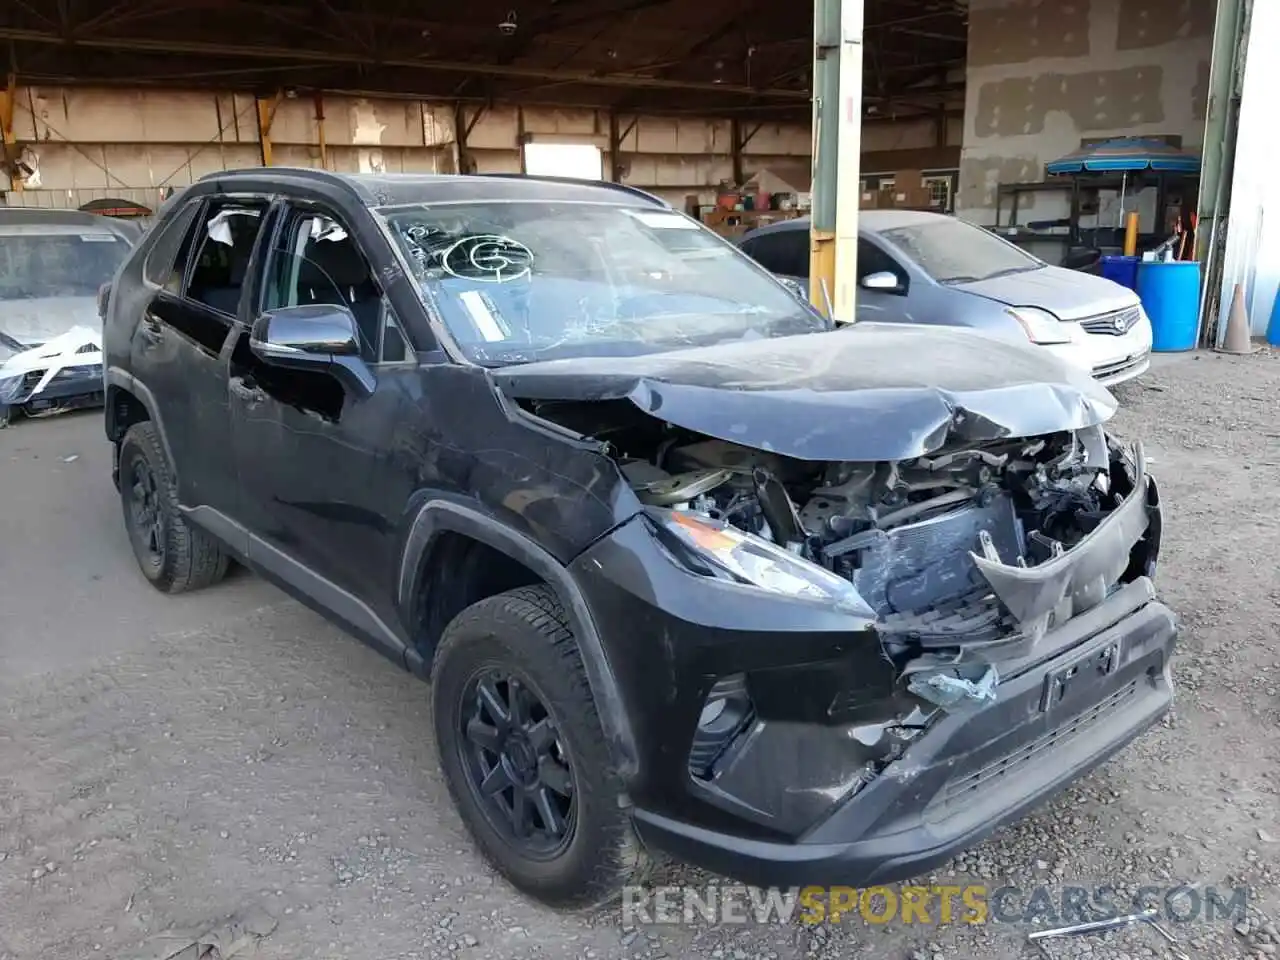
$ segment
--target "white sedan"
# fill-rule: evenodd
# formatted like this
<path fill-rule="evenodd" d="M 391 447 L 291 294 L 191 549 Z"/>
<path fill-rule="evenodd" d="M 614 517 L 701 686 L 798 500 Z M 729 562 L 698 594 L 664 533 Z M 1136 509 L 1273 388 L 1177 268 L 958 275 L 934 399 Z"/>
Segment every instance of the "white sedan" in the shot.
<path fill-rule="evenodd" d="M 1151 325 L 1135 292 L 1106 278 L 1049 265 L 989 231 L 949 216 L 922 211 L 871 210 L 859 214 L 857 320 L 969 327 L 983 333 L 1035 345 L 1089 371 L 1099 382 L 1110 386 L 1139 376 L 1149 368 L 1152 337 Z M 781 221 L 747 233 L 739 243 L 743 251 L 780 277 L 808 283 L 809 221 L 803 218 Z"/>

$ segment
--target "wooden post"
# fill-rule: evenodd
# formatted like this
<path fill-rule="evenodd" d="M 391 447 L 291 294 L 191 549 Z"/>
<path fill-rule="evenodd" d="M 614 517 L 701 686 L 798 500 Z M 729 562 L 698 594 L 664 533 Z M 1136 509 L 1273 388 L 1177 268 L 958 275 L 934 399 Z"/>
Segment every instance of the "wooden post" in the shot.
<path fill-rule="evenodd" d="M 743 137 L 741 121 L 736 117 L 731 120 L 730 130 L 731 134 L 731 150 L 732 176 L 734 188 L 738 189 L 743 186 L 745 177 L 743 158 Z"/>
<path fill-rule="evenodd" d="M 0 136 L 3 142 L 4 157 L 11 169 L 19 157 L 19 150 L 14 131 L 14 115 L 16 103 L 17 89 L 16 74 L 9 73 L 4 91 L 0 91 Z M 15 192 L 21 192 L 23 188 L 21 176 L 10 175 L 10 189 Z"/>
<path fill-rule="evenodd" d="M 282 94 L 278 92 L 270 98 L 256 97 L 258 128 L 263 166 L 273 166 L 273 153 L 271 135 L 271 128 Z"/>
<path fill-rule="evenodd" d="M 328 169 L 326 136 L 325 131 L 325 118 L 322 92 L 317 91 L 314 95 L 314 110 L 317 127 L 317 135 L 320 161 L 322 169 Z"/>

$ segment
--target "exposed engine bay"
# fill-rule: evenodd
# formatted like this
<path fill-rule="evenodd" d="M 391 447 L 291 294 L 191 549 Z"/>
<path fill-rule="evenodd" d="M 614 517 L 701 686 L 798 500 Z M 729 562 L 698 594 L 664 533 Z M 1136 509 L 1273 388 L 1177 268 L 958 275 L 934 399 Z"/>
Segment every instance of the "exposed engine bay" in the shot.
<path fill-rule="evenodd" d="M 1122 496 L 1112 485 L 1113 461 L 1100 427 L 1090 431 L 950 451 L 901 463 L 808 464 L 714 440 L 669 441 L 650 459 L 623 459 L 620 467 L 642 502 L 700 513 L 771 541 L 851 581 L 881 619 L 882 629 L 934 645 L 995 638 L 1013 627 L 1009 613 L 1000 610 L 970 553 L 998 563 L 1032 568 L 1065 554 L 1100 524 Z"/>
<path fill-rule="evenodd" d="M 699 435 L 646 417 L 648 429 L 596 423 L 595 430 L 642 503 L 724 524 L 767 541 L 847 581 L 874 612 L 886 653 L 907 673 L 954 665 L 1007 661 L 1028 653 L 1048 630 L 1099 604 L 1125 581 L 1145 572 L 1133 549 L 1146 531 L 1145 472 L 1140 451 L 1127 451 L 1108 438 L 1101 427 L 956 447 L 905 461 L 824 463 L 803 461 Z"/>

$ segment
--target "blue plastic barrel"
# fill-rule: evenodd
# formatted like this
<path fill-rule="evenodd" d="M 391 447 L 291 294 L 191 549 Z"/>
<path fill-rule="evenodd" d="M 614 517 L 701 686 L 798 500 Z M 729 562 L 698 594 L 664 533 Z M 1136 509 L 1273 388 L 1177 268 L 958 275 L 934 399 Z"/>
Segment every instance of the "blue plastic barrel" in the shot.
<path fill-rule="evenodd" d="M 1132 290 L 1136 289 L 1138 269 L 1141 259 L 1136 256 L 1127 256 L 1110 255 L 1101 257 L 1100 275 Z"/>
<path fill-rule="evenodd" d="M 1196 261 L 1174 261 L 1170 262 L 1141 262 L 1138 268 L 1136 289 L 1151 323 L 1153 332 L 1153 350 L 1159 352 L 1177 352 L 1195 349 L 1199 308 L 1201 265 Z"/>
<path fill-rule="evenodd" d="M 1278 291 L 1273 306 L 1266 332 L 1266 339 L 1269 344 L 1275 346 L 1280 346 L 1280 291 Z"/>

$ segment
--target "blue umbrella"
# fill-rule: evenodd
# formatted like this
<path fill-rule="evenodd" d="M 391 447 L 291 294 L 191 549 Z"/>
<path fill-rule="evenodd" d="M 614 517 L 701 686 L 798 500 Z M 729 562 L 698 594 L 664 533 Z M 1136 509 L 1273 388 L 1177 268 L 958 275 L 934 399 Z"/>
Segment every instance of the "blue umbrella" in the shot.
<path fill-rule="evenodd" d="M 1196 174 L 1200 171 L 1201 159 L 1159 140 L 1131 137 L 1121 137 L 1107 140 L 1091 146 L 1083 147 L 1045 165 L 1049 175 L 1081 173 L 1151 171 Z"/>

